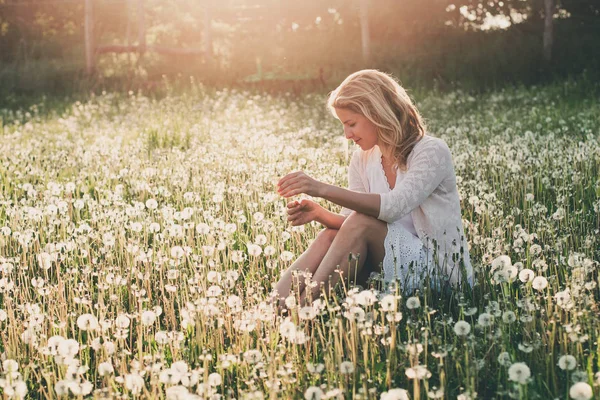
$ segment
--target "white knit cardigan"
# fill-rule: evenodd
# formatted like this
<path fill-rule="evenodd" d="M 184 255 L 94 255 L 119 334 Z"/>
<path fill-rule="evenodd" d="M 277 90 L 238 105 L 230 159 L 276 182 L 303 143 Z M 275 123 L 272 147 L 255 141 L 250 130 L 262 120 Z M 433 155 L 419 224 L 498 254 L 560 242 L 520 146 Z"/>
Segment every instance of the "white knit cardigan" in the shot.
<path fill-rule="evenodd" d="M 426 135 L 415 146 L 407 158 L 407 170 L 402 180 L 389 192 L 381 194 L 381 201 L 378 219 L 390 223 L 395 222 L 410 212 L 418 236 L 431 254 L 438 255 L 434 259 L 441 270 L 448 278 L 451 285 L 461 285 L 464 277 L 472 287 L 473 283 L 473 271 L 470 259 L 467 241 L 464 234 L 459 198 L 456 183 L 456 178 L 450 150 L 444 140 Z M 348 172 L 349 190 L 369 193 L 369 184 L 366 172 L 366 165 L 373 149 L 365 151 L 359 148 L 353 153 Z M 342 208 L 341 214 L 347 216 L 353 211 L 347 208 Z"/>

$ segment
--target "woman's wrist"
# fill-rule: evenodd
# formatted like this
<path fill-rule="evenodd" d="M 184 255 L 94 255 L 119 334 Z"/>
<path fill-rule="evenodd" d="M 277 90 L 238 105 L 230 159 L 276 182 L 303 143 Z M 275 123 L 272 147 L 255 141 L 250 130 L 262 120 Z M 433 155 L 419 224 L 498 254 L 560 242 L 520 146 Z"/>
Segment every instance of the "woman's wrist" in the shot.
<path fill-rule="evenodd" d="M 320 223 L 323 224 L 323 219 L 324 213 L 326 210 L 319 204 L 317 204 L 317 207 L 315 211 L 315 215 L 314 219 L 315 221 Z"/>

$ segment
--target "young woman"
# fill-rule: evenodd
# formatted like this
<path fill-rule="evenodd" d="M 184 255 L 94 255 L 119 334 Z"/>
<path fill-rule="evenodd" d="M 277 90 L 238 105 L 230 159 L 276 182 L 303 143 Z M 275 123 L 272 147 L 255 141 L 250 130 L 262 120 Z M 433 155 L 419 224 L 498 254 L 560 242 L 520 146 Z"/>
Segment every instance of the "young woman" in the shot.
<path fill-rule="evenodd" d="M 369 68 L 351 74 L 329 96 L 327 107 L 343 125 L 345 136 L 360 147 L 353 153 L 349 168 L 349 188 L 345 189 L 318 181 L 299 171 L 288 174 L 278 181 L 278 193 L 286 198 L 303 193 L 313 197 L 320 197 L 343 207 L 340 214 L 333 213 L 307 199 L 288 203 L 288 219 L 294 226 L 316 220 L 325 226 L 311 245 L 282 276 L 275 289 L 281 307 L 290 293 L 293 276 L 299 274 L 297 285 L 301 305 L 309 298 L 319 298 L 323 285 L 328 294 L 341 277 L 367 276 L 382 264 L 385 281 L 399 280 L 403 292 L 410 291 L 424 284 L 460 286 L 473 284 L 473 274 L 463 228 L 455 175 L 450 150 L 443 140 L 428 135 L 422 118 L 406 92 L 391 75 Z M 307 288 L 304 271 L 312 275 L 312 281 Z"/>

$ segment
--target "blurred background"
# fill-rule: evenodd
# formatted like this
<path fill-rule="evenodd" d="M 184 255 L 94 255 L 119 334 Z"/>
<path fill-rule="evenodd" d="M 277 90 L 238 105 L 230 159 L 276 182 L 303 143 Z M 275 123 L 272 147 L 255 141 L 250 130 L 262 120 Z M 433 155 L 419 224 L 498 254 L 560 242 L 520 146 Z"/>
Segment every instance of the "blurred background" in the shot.
<path fill-rule="evenodd" d="M 595 80 L 600 70 L 600 0 L 175 0 L 0 0 L 0 101 L 8 101 L 16 96 L 44 93 L 53 95 L 92 90 L 164 90 L 166 85 L 187 85 L 191 79 L 206 85 L 237 87 L 258 87 L 269 90 L 330 90 L 351 72 L 363 68 L 377 68 L 396 74 L 404 85 L 479 91 L 517 83 L 530 85 L 581 74 Z"/>

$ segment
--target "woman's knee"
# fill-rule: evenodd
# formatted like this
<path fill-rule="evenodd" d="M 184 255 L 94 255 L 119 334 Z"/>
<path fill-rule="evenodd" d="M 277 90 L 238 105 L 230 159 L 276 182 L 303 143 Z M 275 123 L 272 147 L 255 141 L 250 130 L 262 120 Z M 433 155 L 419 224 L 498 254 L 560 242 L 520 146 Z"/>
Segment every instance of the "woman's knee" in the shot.
<path fill-rule="evenodd" d="M 373 227 L 378 226 L 383 222 L 374 217 L 361 213 L 353 211 L 346 219 L 342 225 L 341 229 L 356 231 L 357 230 L 364 231 L 362 230 L 367 230 Z"/>
<path fill-rule="evenodd" d="M 329 228 L 325 228 L 319 232 L 316 239 L 314 240 L 318 240 L 327 244 L 331 244 L 339 231 L 336 229 Z"/>

